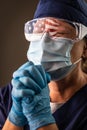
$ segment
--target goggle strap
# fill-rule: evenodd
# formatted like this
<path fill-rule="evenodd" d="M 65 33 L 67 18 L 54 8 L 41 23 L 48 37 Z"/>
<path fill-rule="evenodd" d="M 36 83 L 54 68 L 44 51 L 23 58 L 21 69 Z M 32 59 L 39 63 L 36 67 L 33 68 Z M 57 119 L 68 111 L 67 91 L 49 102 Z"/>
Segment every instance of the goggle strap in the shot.
<path fill-rule="evenodd" d="M 82 38 L 87 35 L 87 27 L 83 25 L 81 25 Z"/>
<path fill-rule="evenodd" d="M 75 27 L 79 29 L 78 30 L 79 35 L 78 33 L 79 37 L 77 38 L 82 39 L 87 33 L 87 27 L 82 24 L 78 23 L 76 23 L 77 27 Z M 77 30 L 77 29 L 76 28 L 76 30 Z"/>

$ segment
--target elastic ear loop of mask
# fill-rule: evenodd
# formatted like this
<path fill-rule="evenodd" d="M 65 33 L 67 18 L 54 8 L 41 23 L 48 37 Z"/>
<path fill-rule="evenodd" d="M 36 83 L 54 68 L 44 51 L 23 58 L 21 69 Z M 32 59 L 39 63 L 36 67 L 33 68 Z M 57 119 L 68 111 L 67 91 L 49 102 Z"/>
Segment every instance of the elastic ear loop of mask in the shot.
<path fill-rule="evenodd" d="M 78 59 L 78 60 L 74 62 L 74 66 L 75 65 L 83 59 L 82 58 Z"/>

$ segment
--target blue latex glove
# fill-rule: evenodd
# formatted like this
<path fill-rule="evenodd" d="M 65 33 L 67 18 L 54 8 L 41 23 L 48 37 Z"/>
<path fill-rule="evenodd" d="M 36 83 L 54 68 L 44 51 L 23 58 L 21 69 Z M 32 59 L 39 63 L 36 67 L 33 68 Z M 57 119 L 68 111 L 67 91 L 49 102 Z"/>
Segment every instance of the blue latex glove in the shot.
<path fill-rule="evenodd" d="M 49 91 L 47 86 L 44 88 L 43 88 L 41 92 L 33 97 L 33 99 L 31 100 L 28 98 L 23 98 L 22 102 L 23 112 L 27 119 L 30 126 L 30 130 L 36 130 L 41 127 L 49 124 L 55 123 L 55 121 L 51 113 L 50 104 Z"/>
<path fill-rule="evenodd" d="M 50 82 L 50 76 L 46 73 L 45 72 L 42 66 L 41 65 L 37 66 L 36 66 L 31 62 L 27 62 L 27 63 L 21 66 L 18 70 L 14 72 L 13 77 L 12 83 L 16 84 L 16 82 L 18 82 L 17 85 L 14 85 L 14 95 L 18 98 L 19 98 L 28 97 L 26 96 L 30 97 L 41 92 L 41 90 L 45 87 L 47 82 Z"/>
<path fill-rule="evenodd" d="M 23 114 L 25 115 L 27 119 L 31 129 L 34 130 L 44 125 L 46 125 L 50 123 L 54 123 L 55 121 L 51 114 L 50 107 L 49 91 L 48 88 L 47 84 L 50 80 L 50 79 L 49 75 L 47 75 L 42 67 L 43 66 L 33 66 L 35 65 L 31 62 L 28 62 L 22 66 L 15 72 L 14 71 L 13 77 L 12 84 L 14 84 L 13 90 L 13 94 L 15 98 L 15 101 L 18 103 L 17 101 L 20 101 L 21 103 L 21 99 L 23 99 L 22 102 L 23 109 L 23 113 L 21 113 L 19 117 L 18 113 L 16 112 L 20 110 L 18 110 L 17 109 L 17 105 L 14 110 L 13 108 L 12 110 L 12 114 L 10 114 L 10 120 L 13 122 L 20 120 L 20 117 L 21 117 L 21 124 L 23 120 L 22 120 L 24 116 L 23 115 L 21 116 L 21 114 L 25 113 Z M 13 117 L 11 116 L 15 114 L 16 115 L 18 115 L 16 121 Z M 19 127 L 20 123 L 19 121 L 17 124 L 15 122 L 14 124 L 18 125 Z M 34 114 L 37 113 L 39 114 Z M 39 101 L 39 105 L 38 103 Z M 36 106 L 36 110 L 35 109 Z M 34 109 L 35 111 L 33 111 Z M 33 124 L 34 122 L 34 126 Z M 19 106 L 18 108 L 19 109 Z M 35 116 L 36 115 L 38 116 Z"/>
<path fill-rule="evenodd" d="M 17 98 L 12 95 L 13 104 L 12 105 L 10 112 L 8 116 L 8 118 L 10 121 L 11 122 L 15 125 L 18 126 L 25 126 L 23 125 L 27 124 L 27 120 L 22 111 L 21 100 Z M 13 90 L 13 92 L 14 92 L 14 91 Z"/>
<path fill-rule="evenodd" d="M 50 76 L 47 74 L 45 72 L 42 66 L 40 65 L 36 66 L 32 65 L 33 66 L 28 67 L 28 71 L 29 77 L 23 77 L 23 76 L 19 79 L 24 85 L 26 89 L 26 90 L 30 91 L 31 95 L 30 93 L 29 97 L 25 90 L 24 88 L 24 92 L 22 89 L 23 95 L 20 95 L 22 98 L 24 94 L 24 97 L 22 101 L 23 112 L 27 119 L 30 126 L 30 128 L 31 130 L 35 130 L 40 127 L 53 123 L 55 123 L 55 121 L 51 113 L 50 105 L 50 101 L 48 85 L 47 85 L 50 80 Z M 19 74 L 15 73 L 16 76 L 19 76 L 17 75 Z M 34 92 L 32 95 L 32 91 Z"/>
<path fill-rule="evenodd" d="M 12 87 L 13 85 L 12 94 L 12 100 L 13 102 L 12 107 L 8 116 L 8 118 L 11 122 L 17 126 L 24 126 L 27 122 L 27 120 L 22 111 L 21 100 L 23 99 L 19 96 L 22 95 L 23 97 L 22 93 L 22 89 L 20 92 L 18 88 L 24 88 L 23 84 L 19 81 L 17 75 L 16 77 L 12 79 Z M 27 76 L 27 73 L 25 73 L 23 74 L 25 68 L 26 68 L 31 65 L 28 63 L 27 63 L 23 65 L 15 72 L 18 72 L 18 71 L 21 72 L 22 76 L 25 75 L 23 76 Z M 15 74 L 15 73 L 14 71 L 13 78 Z M 20 73 L 19 73 L 19 77 L 20 77 Z M 29 92 L 30 94 L 30 91 Z M 28 92 L 27 93 L 28 95 Z"/>

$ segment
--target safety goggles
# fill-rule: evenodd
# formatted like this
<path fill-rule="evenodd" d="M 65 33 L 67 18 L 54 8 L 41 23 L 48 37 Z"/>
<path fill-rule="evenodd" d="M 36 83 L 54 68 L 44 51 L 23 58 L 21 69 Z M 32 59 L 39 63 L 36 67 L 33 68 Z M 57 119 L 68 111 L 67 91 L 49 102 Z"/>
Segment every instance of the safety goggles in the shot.
<path fill-rule="evenodd" d="M 51 37 L 49 38 L 55 39 L 59 37 L 63 37 L 68 38 L 74 40 L 79 40 L 83 38 L 87 33 L 87 27 L 79 23 L 71 22 L 72 21 L 67 21 L 51 17 L 44 17 L 46 18 L 42 18 L 34 19 L 25 23 L 24 29 L 24 33 L 27 40 L 30 41 L 35 41 L 40 40 L 43 36 L 44 33 L 49 33 L 47 34 Z"/>

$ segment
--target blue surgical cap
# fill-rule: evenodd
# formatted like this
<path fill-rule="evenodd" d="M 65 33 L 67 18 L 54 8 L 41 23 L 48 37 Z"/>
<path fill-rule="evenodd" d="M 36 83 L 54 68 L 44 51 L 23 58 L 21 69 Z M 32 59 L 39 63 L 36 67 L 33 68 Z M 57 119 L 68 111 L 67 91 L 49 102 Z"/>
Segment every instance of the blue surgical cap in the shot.
<path fill-rule="evenodd" d="M 35 12 L 34 18 L 49 17 L 54 17 L 67 20 L 74 22 L 82 23 L 83 25 L 87 26 L 87 4 L 86 0 L 40 0 L 38 4 L 37 8 Z"/>

